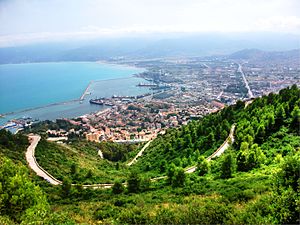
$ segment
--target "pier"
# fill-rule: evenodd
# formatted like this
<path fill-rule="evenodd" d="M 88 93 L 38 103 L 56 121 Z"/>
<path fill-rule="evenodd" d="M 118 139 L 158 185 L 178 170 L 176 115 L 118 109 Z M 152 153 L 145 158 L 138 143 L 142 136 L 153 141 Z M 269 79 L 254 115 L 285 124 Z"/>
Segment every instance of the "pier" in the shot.
<path fill-rule="evenodd" d="M 88 93 L 88 91 L 91 85 L 94 81 L 92 81 L 94 80 L 90 81 L 88 85 L 82 95 L 79 100 L 81 101 L 84 100 L 85 97 Z"/>

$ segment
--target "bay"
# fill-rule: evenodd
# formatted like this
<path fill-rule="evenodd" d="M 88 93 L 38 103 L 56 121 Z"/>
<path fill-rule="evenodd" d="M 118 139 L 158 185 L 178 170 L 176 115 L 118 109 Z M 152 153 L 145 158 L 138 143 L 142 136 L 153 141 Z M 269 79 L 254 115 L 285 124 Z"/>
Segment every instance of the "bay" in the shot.
<path fill-rule="evenodd" d="M 0 124 L 3 124 L 7 120 L 24 116 L 30 116 L 42 120 L 66 117 L 70 118 L 92 112 L 98 111 L 106 108 L 102 106 L 89 105 L 88 99 L 96 97 L 110 97 L 113 95 L 136 95 L 148 92 L 149 89 L 136 87 L 136 85 L 144 80 L 131 76 L 134 74 L 142 72 L 144 69 L 115 65 L 92 62 L 62 62 L 60 63 L 37 63 L 0 65 L 0 114 L 14 112 L 0 119 Z M 95 81 L 90 85 L 88 90 L 90 93 L 80 105 L 78 101 L 70 101 L 75 99 L 79 99 L 91 81 Z"/>

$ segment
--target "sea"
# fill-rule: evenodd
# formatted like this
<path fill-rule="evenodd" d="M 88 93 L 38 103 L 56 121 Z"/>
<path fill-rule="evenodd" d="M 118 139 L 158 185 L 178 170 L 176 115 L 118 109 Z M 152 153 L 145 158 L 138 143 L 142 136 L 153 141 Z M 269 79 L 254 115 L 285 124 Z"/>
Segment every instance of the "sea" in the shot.
<path fill-rule="evenodd" d="M 8 64 L 0 65 L 0 114 L 4 115 L 0 120 L 0 126 L 10 120 L 25 117 L 29 117 L 40 120 L 54 120 L 58 118 L 71 118 L 86 114 L 103 110 L 109 107 L 89 104 L 89 100 L 93 98 L 110 97 L 113 95 L 137 95 L 147 93 L 151 90 L 144 87 L 138 87 L 137 84 L 146 81 L 133 75 L 146 71 L 142 68 L 138 68 L 120 65 L 109 64 L 96 62 L 60 62 L 54 63 L 36 63 Z M 88 94 L 82 101 L 78 101 L 86 90 Z"/>

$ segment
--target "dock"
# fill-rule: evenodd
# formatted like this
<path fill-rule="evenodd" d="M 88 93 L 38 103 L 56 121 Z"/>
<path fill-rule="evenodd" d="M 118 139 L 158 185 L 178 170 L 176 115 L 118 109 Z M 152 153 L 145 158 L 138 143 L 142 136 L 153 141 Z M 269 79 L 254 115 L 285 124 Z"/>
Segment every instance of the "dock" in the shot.
<path fill-rule="evenodd" d="M 84 100 L 85 97 L 88 93 L 88 91 L 91 85 L 94 81 L 92 81 L 94 80 L 90 81 L 82 95 L 79 100 L 81 101 Z"/>

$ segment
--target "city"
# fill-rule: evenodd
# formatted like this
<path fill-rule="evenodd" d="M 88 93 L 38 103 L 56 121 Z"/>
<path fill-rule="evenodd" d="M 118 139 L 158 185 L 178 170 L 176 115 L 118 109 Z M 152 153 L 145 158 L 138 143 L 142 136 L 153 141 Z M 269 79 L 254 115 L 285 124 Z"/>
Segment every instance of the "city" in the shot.
<path fill-rule="evenodd" d="M 277 60 L 270 63 L 271 60 L 255 62 L 245 62 L 245 60 L 220 58 L 206 59 L 206 60 L 195 58 L 152 60 L 139 61 L 135 62 L 123 60 L 111 60 L 111 62 L 146 68 L 148 71 L 135 75 L 146 79 L 146 87 L 152 86 L 152 92 L 142 97 L 136 98 L 129 96 L 118 98 L 114 96 L 106 100 L 113 105 L 111 108 L 92 114 L 81 116 L 75 119 L 64 119 L 69 122 L 79 127 L 78 134 L 90 141 L 100 142 L 102 141 L 125 142 L 132 143 L 148 141 L 155 138 L 158 134 L 162 133 L 169 128 L 179 127 L 186 124 L 191 120 L 199 119 L 205 115 L 219 110 L 223 108 L 227 105 L 235 104 L 238 100 L 244 101 L 273 92 L 274 93 L 285 87 L 300 83 L 299 75 L 300 71 L 300 67 L 296 60 L 288 60 L 283 63 Z M 62 137 L 67 137 L 69 131 L 65 131 L 61 134 L 52 130 L 48 132 L 53 136 Z"/>

